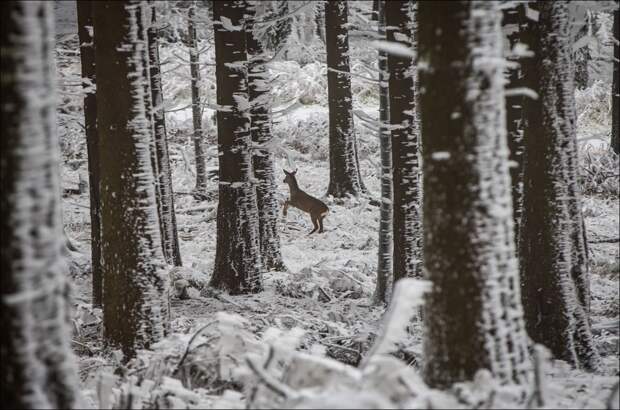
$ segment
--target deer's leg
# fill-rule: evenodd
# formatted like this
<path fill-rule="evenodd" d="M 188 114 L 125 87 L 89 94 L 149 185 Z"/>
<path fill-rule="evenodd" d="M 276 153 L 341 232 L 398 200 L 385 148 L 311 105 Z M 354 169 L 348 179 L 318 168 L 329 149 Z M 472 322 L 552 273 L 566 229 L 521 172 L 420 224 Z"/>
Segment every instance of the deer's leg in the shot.
<path fill-rule="evenodd" d="M 287 215 L 287 213 L 289 205 L 289 201 L 287 201 L 289 200 L 285 201 L 283 208 L 283 216 L 286 217 Z"/>
<path fill-rule="evenodd" d="M 315 219 L 312 215 L 312 222 L 314 226 L 314 228 L 309 234 L 309 235 L 317 231 L 318 227 L 319 229 L 318 219 Z"/>
<path fill-rule="evenodd" d="M 323 221 L 324 217 L 322 216 L 318 218 L 319 228 L 319 233 L 323 233 L 324 231 L 323 225 Z"/>

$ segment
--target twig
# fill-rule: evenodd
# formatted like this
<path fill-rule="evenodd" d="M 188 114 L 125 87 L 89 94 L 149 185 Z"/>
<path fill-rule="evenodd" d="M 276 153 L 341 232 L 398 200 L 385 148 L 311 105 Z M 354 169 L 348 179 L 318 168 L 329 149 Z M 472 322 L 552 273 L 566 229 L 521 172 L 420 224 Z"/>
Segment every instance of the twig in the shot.
<path fill-rule="evenodd" d="M 347 351 L 354 353 L 361 359 L 362 357 L 361 353 L 357 350 L 345 346 L 337 345 L 329 343 L 326 343 L 322 341 L 318 341 L 323 345 L 329 347 L 335 348 Z"/>
<path fill-rule="evenodd" d="M 250 368 L 266 386 L 280 396 L 286 399 L 297 398 L 299 395 L 294 391 L 287 386 L 277 380 L 256 365 L 250 358 L 246 358 L 246 362 Z"/>
<path fill-rule="evenodd" d="M 587 242 L 591 243 L 596 243 L 594 244 L 601 243 L 615 243 L 620 242 L 620 237 L 618 238 L 609 238 L 597 240 L 589 241 Z"/>
<path fill-rule="evenodd" d="M 263 366 L 263 370 L 267 371 L 272 361 L 275 356 L 275 351 L 272 345 L 269 346 L 268 356 Z M 258 391 L 258 385 L 254 386 L 249 398 L 247 402 L 246 409 L 250 409 L 254 407 L 255 406 L 253 406 L 256 395 Z"/>
<path fill-rule="evenodd" d="M 208 327 L 216 323 L 217 322 L 213 321 L 208 323 L 202 327 L 191 337 L 190 341 L 189 341 L 184 354 L 175 369 L 172 374 L 176 374 L 181 367 L 189 352 L 192 343 L 198 335 L 202 332 Z"/>

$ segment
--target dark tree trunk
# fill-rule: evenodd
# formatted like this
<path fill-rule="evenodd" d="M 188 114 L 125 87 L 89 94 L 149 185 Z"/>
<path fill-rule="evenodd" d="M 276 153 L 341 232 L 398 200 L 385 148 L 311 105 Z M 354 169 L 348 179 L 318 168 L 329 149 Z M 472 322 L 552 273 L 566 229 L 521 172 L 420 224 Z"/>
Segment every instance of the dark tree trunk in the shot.
<path fill-rule="evenodd" d="M 160 69 L 158 41 L 158 28 L 156 24 L 155 4 L 151 3 L 151 23 L 147 31 L 149 52 L 150 76 L 151 93 L 153 109 L 154 135 L 155 150 L 157 165 L 156 183 L 158 187 L 157 191 L 159 195 L 159 217 L 164 255 L 167 262 L 176 266 L 181 266 L 182 262 L 180 253 L 175 212 L 171 170 L 168 149 L 163 100 L 162 83 Z"/>
<path fill-rule="evenodd" d="M 523 176 L 523 129 L 522 124 L 524 100 L 523 96 L 506 93 L 506 123 L 509 153 L 509 165 L 512 187 L 512 196 L 515 238 L 517 240 L 522 204 Z M 504 29 L 509 31 L 508 38 L 508 45 L 511 50 L 518 42 L 527 43 L 521 30 L 520 25 L 524 18 L 524 5 L 517 5 L 516 7 L 504 9 L 502 22 Z M 522 81 L 521 64 L 526 64 L 522 57 L 511 57 L 509 61 L 510 65 L 507 71 L 507 83 L 506 88 L 513 89 L 523 87 Z"/>
<path fill-rule="evenodd" d="M 83 104 L 84 108 L 85 129 L 87 142 L 91 227 L 91 256 L 92 278 L 92 305 L 100 308 L 102 304 L 102 288 L 103 280 L 101 272 L 101 241 L 99 183 L 99 163 L 97 121 L 97 110 L 95 88 L 96 84 L 95 71 L 95 52 L 93 38 L 92 1 L 77 1 L 78 35 L 80 45 L 81 71 L 85 95 Z"/>
<path fill-rule="evenodd" d="M 518 282 L 518 266 L 515 254 L 504 108 L 502 47 L 500 15 L 497 2 L 453 2 L 421 1 L 418 6 L 419 52 L 428 68 L 420 71 L 424 180 L 424 259 L 425 273 L 434 286 L 426 302 L 425 379 L 431 387 L 446 387 L 463 380 L 471 380 L 479 369 L 489 369 L 502 383 L 516 383 L 527 389 L 530 369 Z"/>
<path fill-rule="evenodd" d="M 102 271 L 104 278 L 104 335 L 112 346 L 121 347 L 126 359 L 133 357 L 137 349 L 146 348 L 163 337 L 168 325 L 167 274 L 163 270 L 165 262 L 162 250 L 156 198 L 152 152 L 153 130 L 149 115 L 150 86 L 146 70 L 148 66 L 147 34 L 142 22 L 146 21 L 147 6 L 145 1 L 133 2 L 94 2 L 94 15 L 97 87 L 97 108 L 99 131 L 100 170 L 101 186 Z"/>
<path fill-rule="evenodd" d="M 614 50 L 613 75 L 612 90 L 612 121 L 611 144 L 612 149 L 616 154 L 620 155 L 620 27 L 619 23 L 620 5 L 616 0 L 616 7 L 613 14 L 614 15 L 613 24 Z"/>
<path fill-rule="evenodd" d="M 589 305 L 589 277 L 583 219 L 581 214 L 577 171 L 576 119 L 574 101 L 573 63 L 570 36 L 568 3 L 559 2 L 539 2 L 540 14 L 538 23 L 531 26 L 536 63 L 528 66 L 525 72 L 526 80 L 539 95 L 539 99 L 530 101 L 526 106 L 524 188 L 522 224 L 520 234 L 520 247 L 522 294 L 528 333 L 535 342 L 546 345 L 556 357 L 587 369 L 596 369 L 599 360 L 591 335 L 588 315 Z"/>
<path fill-rule="evenodd" d="M 219 164 L 219 200 L 217 214 L 217 241 L 214 271 L 211 281 L 211 286 L 222 289 L 234 294 L 260 292 L 262 288 L 258 213 L 255 187 L 252 181 L 252 167 L 249 96 L 248 97 L 246 62 L 247 64 L 246 34 L 244 29 L 231 31 L 219 23 L 214 25 L 215 40 L 217 93 L 217 105 L 225 108 L 217 112 Z M 224 18 L 229 19 L 232 26 L 244 26 L 244 17 L 247 11 L 247 1 L 219 1 L 214 3 L 214 21 L 220 21 Z"/>
<path fill-rule="evenodd" d="M 200 70 L 198 48 L 196 30 L 196 10 L 196 2 L 192 1 L 189 9 L 188 20 L 188 30 L 191 78 L 192 109 L 193 125 L 194 130 L 193 139 L 195 152 L 196 174 L 196 191 L 199 197 L 204 198 L 206 194 L 207 190 L 206 156 L 204 150 L 204 131 L 202 128 L 202 108 L 200 92 Z"/>
<path fill-rule="evenodd" d="M 285 270 L 282 258 L 277 223 L 279 212 L 276 192 L 277 188 L 275 177 L 275 158 L 271 145 L 272 141 L 271 122 L 270 116 L 271 108 L 268 80 L 268 73 L 265 65 L 266 59 L 261 44 L 253 33 L 253 24 L 255 12 L 255 6 L 251 4 L 248 8 L 248 18 L 246 26 L 246 37 L 248 56 L 248 85 L 251 120 L 251 133 L 254 146 L 263 147 L 265 149 L 256 148 L 252 158 L 254 173 L 257 180 L 256 186 L 258 213 L 259 217 L 260 251 L 264 270 Z"/>
<path fill-rule="evenodd" d="M 393 269 L 394 283 L 404 277 L 421 277 L 420 232 L 420 192 L 418 146 L 419 134 L 415 120 L 416 108 L 414 92 L 413 61 L 411 57 L 389 54 L 387 60 L 389 71 L 389 101 L 391 133 L 392 138 L 393 184 Z M 385 10 L 388 41 L 402 44 L 408 48 L 412 48 L 411 15 L 409 11 L 409 1 L 386 1 Z"/>
<path fill-rule="evenodd" d="M 378 58 L 379 80 L 379 118 L 380 124 L 379 132 L 381 156 L 381 199 L 378 252 L 377 280 L 374 298 L 375 303 L 382 304 L 388 302 L 393 280 L 392 273 L 393 232 L 392 227 L 393 210 L 392 212 L 393 197 L 392 176 L 392 137 L 387 125 L 389 124 L 389 104 L 387 54 L 380 50 Z M 376 0 L 372 6 L 376 3 L 379 39 L 386 39 L 385 0 Z"/>
<path fill-rule="evenodd" d="M 338 198 L 352 195 L 356 196 L 365 191 L 360 172 L 357 151 L 357 146 L 352 113 L 352 99 L 349 60 L 349 50 L 347 20 L 348 9 L 346 1 L 326 1 L 325 6 L 326 40 L 328 75 L 329 131 L 330 179 L 327 194 Z"/>
<path fill-rule="evenodd" d="M 0 233 L 2 240 L 0 251 L 0 272 L 2 285 L 0 289 L 0 403 L 6 409 L 79 408 L 79 381 L 75 359 L 71 351 L 71 308 L 67 270 L 62 253 L 64 246 L 61 213 L 59 173 L 59 144 L 56 133 L 55 99 L 53 3 L 44 1 L 4 1 L 0 7 L 1 75 L 0 91 L 2 96 L 1 114 L 0 163 L 1 186 L 0 205 Z"/>

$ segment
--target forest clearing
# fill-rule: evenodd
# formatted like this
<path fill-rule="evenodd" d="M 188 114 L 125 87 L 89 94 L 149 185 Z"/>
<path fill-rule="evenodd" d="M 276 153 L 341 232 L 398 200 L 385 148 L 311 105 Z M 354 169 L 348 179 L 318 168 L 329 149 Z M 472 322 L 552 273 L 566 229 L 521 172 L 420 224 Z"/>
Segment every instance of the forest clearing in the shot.
<path fill-rule="evenodd" d="M 195 409 L 210 408 L 505 408 L 620 409 L 620 181 L 618 133 L 618 1 L 526 1 L 90 1 L 8 1 L 2 3 L 2 276 L 1 399 L 3 408 Z"/>

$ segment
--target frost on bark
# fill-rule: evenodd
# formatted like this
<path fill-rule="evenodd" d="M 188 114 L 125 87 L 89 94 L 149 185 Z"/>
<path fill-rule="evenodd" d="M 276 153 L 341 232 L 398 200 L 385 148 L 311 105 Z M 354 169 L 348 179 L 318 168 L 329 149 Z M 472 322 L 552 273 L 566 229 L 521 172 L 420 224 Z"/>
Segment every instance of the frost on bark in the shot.
<path fill-rule="evenodd" d="M 421 117 L 423 145 L 424 221 L 424 271 L 434 287 L 426 302 L 425 367 L 425 380 L 433 387 L 446 387 L 457 381 L 471 380 L 479 369 L 489 369 L 502 383 L 515 383 L 525 387 L 528 383 L 530 368 L 519 288 L 517 259 L 515 253 L 504 107 L 502 41 L 498 3 L 482 1 L 437 2 L 423 1 L 418 3 Z"/>
<path fill-rule="evenodd" d="M 506 112 L 506 123 L 509 153 L 509 165 L 512 188 L 512 196 L 515 238 L 518 238 L 522 201 L 523 179 L 523 130 L 522 123 L 524 100 L 523 95 L 513 95 L 509 94 L 505 96 Z M 506 48 L 512 51 L 518 43 L 528 44 L 525 32 L 520 28 L 524 18 L 524 5 L 517 5 L 503 10 L 502 23 L 504 30 L 508 32 L 508 43 Z M 506 89 L 513 89 L 523 87 L 520 67 L 532 59 L 515 56 L 511 54 L 508 60 Z"/>
<path fill-rule="evenodd" d="M 329 136 L 330 179 L 327 194 L 338 198 L 353 195 L 357 196 L 365 191 L 360 172 L 357 151 L 357 144 L 354 127 L 352 109 L 352 100 L 349 58 L 348 27 L 347 28 L 348 12 L 347 1 L 325 1 L 326 46 L 328 74 Z"/>
<path fill-rule="evenodd" d="M 387 54 L 383 51 L 379 51 L 378 59 L 379 79 L 379 118 L 380 122 L 379 129 L 381 164 L 381 198 L 379 232 L 377 279 L 374 297 L 375 304 L 383 304 L 388 302 L 392 283 L 392 265 L 393 239 L 392 220 L 393 216 L 392 209 L 393 200 L 392 179 L 392 137 L 388 128 L 389 118 L 389 106 Z M 372 5 L 376 4 L 379 39 L 386 39 L 385 24 L 385 0 L 376 0 Z"/>
<path fill-rule="evenodd" d="M 94 2 L 95 43 L 97 86 L 97 108 L 99 131 L 102 246 L 102 270 L 104 278 L 104 335 L 111 345 L 121 347 L 126 358 L 132 357 L 139 348 L 147 348 L 163 336 L 168 326 L 167 276 L 162 248 L 157 208 L 152 152 L 153 129 L 148 114 L 147 93 L 150 88 L 147 75 L 148 57 L 146 26 L 150 18 L 146 2 L 133 1 L 129 2 Z"/>
<path fill-rule="evenodd" d="M 188 30 L 191 82 L 192 106 L 193 127 L 194 129 L 193 139 L 195 152 L 196 174 L 196 191 L 199 197 L 204 198 L 207 191 L 206 157 L 204 149 L 204 131 L 202 127 L 202 108 L 200 92 L 200 70 L 196 28 L 196 2 L 193 0 L 189 8 L 188 19 Z"/>
<path fill-rule="evenodd" d="M 95 90 L 96 85 L 95 70 L 95 52 L 93 38 L 92 1 L 77 1 L 78 33 L 80 48 L 82 82 L 84 94 L 84 114 L 88 161 L 90 207 L 91 229 L 91 257 L 92 279 L 92 305 L 100 307 L 102 303 L 102 288 L 103 278 L 101 272 L 101 239 L 99 185 L 99 164 L 96 97 Z"/>
<path fill-rule="evenodd" d="M 250 108 L 247 85 L 247 69 L 246 34 L 244 28 L 244 18 L 247 6 L 246 1 L 214 1 L 214 21 L 218 112 L 217 113 L 219 165 L 219 200 L 217 214 L 217 241 L 214 271 L 210 283 L 213 287 L 222 289 L 234 294 L 258 292 L 262 290 L 258 211 L 255 186 L 252 180 L 252 165 L 250 119 Z"/>
<path fill-rule="evenodd" d="M 251 132 L 252 142 L 256 148 L 253 153 L 252 161 L 256 183 L 256 191 L 259 220 L 260 250 L 262 261 L 262 265 L 265 270 L 276 270 L 281 271 L 285 269 L 282 259 L 280 247 L 280 240 L 277 228 L 277 221 L 279 213 L 277 195 L 277 186 L 275 178 L 275 159 L 272 149 L 272 136 L 270 115 L 271 111 L 271 100 L 268 84 L 269 77 L 266 67 L 266 58 L 261 44 L 255 36 L 253 30 L 254 17 L 256 12 L 254 4 L 249 4 L 248 9 L 248 15 L 246 31 L 246 37 L 248 57 L 248 87 L 251 121 Z"/>
<path fill-rule="evenodd" d="M 389 96 L 390 124 L 392 140 L 393 182 L 393 271 L 394 283 L 404 277 L 421 277 L 420 242 L 421 218 L 420 211 L 420 191 L 418 149 L 419 132 L 415 121 L 416 109 L 414 93 L 413 58 L 394 54 L 389 54 L 387 60 L 389 72 Z M 386 1 L 385 10 L 388 41 L 401 44 L 408 48 L 412 47 L 411 15 L 409 11 L 409 1 Z"/>
<path fill-rule="evenodd" d="M 616 154 L 620 155 L 620 28 L 619 24 L 620 4 L 616 0 L 613 21 L 614 55 L 612 89 L 612 122 L 611 147 Z"/>
<path fill-rule="evenodd" d="M 537 56 L 536 63 L 528 67 L 525 75 L 534 86 L 540 98 L 526 105 L 524 188 L 522 226 L 520 237 L 521 280 L 528 335 L 536 342 L 546 345 L 556 357 L 587 369 L 596 369 L 599 360 L 592 338 L 589 321 L 589 273 L 577 175 L 576 117 L 575 113 L 573 67 L 567 2 L 539 2 L 540 16 L 535 28 L 533 49 Z"/>
<path fill-rule="evenodd" d="M 176 266 L 182 266 L 178 237 L 173 194 L 172 179 L 166 132 L 162 84 L 159 59 L 158 36 L 158 28 L 156 20 L 155 6 L 151 2 L 149 15 L 150 23 L 147 30 L 150 77 L 150 89 L 152 101 L 152 114 L 154 134 L 155 155 L 157 164 L 156 173 L 156 180 L 158 197 L 158 207 L 163 251 L 167 262 Z"/>
<path fill-rule="evenodd" d="M 2 193 L 0 197 L 0 232 L 2 239 L 0 266 L 2 285 L 0 289 L 0 357 L 0 398 L 3 408 L 25 409 L 46 408 L 78 408 L 78 378 L 75 360 L 70 348 L 71 318 L 67 269 L 62 253 L 64 243 L 61 216 L 59 173 L 60 152 L 56 132 L 55 104 L 53 3 L 44 1 L 4 1 L 1 6 L 1 51 L 2 137 L 0 141 L 0 166 Z"/>

